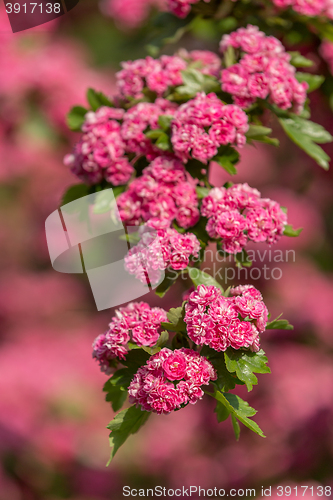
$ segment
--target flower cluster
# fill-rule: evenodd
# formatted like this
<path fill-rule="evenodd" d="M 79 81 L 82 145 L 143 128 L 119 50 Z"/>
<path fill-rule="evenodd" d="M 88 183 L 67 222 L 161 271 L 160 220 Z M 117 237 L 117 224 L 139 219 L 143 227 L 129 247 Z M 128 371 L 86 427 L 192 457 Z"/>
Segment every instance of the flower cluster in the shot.
<path fill-rule="evenodd" d="M 171 141 L 176 155 L 185 162 L 191 157 L 196 159 L 206 164 L 210 160 L 217 154 L 219 146 L 230 144 L 239 146 L 243 146 L 246 141 L 245 133 L 248 131 L 248 118 L 245 112 L 235 105 L 224 105 L 214 92 L 207 95 L 203 93 L 198 93 L 196 97 L 181 105 L 176 111 L 173 119 L 171 123 L 172 134 Z"/>
<path fill-rule="evenodd" d="M 201 209 L 201 214 L 208 218 L 206 229 L 210 237 L 214 239 L 222 238 L 222 249 L 231 254 L 235 254 L 242 251 L 249 240 L 256 242 L 266 242 L 270 244 L 276 243 L 282 235 L 287 221 L 287 216 L 278 203 L 272 200 L 265 198 L 261 198 L 261 193 L 257 190 L 252 188 L 246 184 L 236 184 L 228 188 L 214 188 L 210 191 L 208 196 L 203 199 Z"/>
<path fill-rule="evenodd" d="M 130 274 L 132 274 L 143 283 L 147 281 L 146 276 L 148 275 L 149 279 L 152 284 L 156 284 L 161 278 L 161 271 L 168 267 L 178 271 L 186 268 L 189 264 L 191 256 L 197 258 L 199 254 L 200 244 L 196 236 L 191 233 L 181 234 L 174 229 L 169 228 L 151 232 L 147 231 L 142 234 L 140 242 L 136 246 L 129 250 L 128 254 L 125 258 L 125 267 Z"/>
<path fill-rule="evenodd" d="M 65 156 L 64 163 L 71 168 L 72 172 L 85 182 L 89 184 L 94 184 L 99 183 L 104 179 L 115 185 L 126 184 L 131 176 L 134 170 L 125 156 L 126 145 L 121 136 L 121 126 L 118 120 L 122 119 L 124 114 L 124 110 L 107 107 L 102 107 L 95 112 L 88 112 L 85 117 L 85 121 L 82 127 L 83 134 L 79 142 L 75 145 L 73 153 Z"/>
<path fill-rule="evenodd" d="M 144 59 L 122 62 L 122 70 L 116 74 L 118 91 L 121 98 L 126 99 L 130 98 L 139 99 L 143 97 L 145 89 L 154 93 L 158 96 L 162 96 L 171 87 L 179 86 L 183 84 L 183 78 L 181 72 L 186 69 L 189 65 L 193 65 L 204 74 L 208 74 L 218 76 L 218 72 L 221 66 L 221 60 L 217 55 L 209 51 L 197 50 L 189 52 L 185 50 L 181 50 L 177 55 L 162 55 L 158 60 L 148 56 Z"/>
<path fill-rule="evenodd" d="M 141 405 L 142 409 L 159 414 L 167 414 L 188 404 L 188 403 L 195 404 L 205 394 L 201 388 L 202 385 L 208 385 L 210 381 L 216 379 L 216 373 L 214 368 L 208 360 L 193 350 L 184 348 L 173 351 L 167 348 L 165 348 L 151 357 L 143 367 L 139 368 L 132 381 L 128 389 L 129 395 L 129 400 L 131 404 Z"/>
<path fill-rule="evenodd" d="M 285 9 L 291 7 L 294 11 L 306 16 L 310 17 L 325 16 L 329 18 L 329 19 L 333 19 L 333 12 L 332 3 L 328 0 L 305 1 L 303 0 L 272 0 L 275 6 Z"/>
<path fill-rule="evenodd" d="M 218 287 L 201 285 L 191 294 L 185 307 L 185 315 L 184 320 L 187 325 L 187 332 L 190 339 L 198 345 L 207 345 L 217 351 L 225 351 L 229 346 L 235 349 L 248 348 L 255 352 L 259 350 L 259 334 L 264 331 L 267 323 L 268 313 L 260 292 L 250 285 L 237 287 L 231 290 L 232 297 L 224 297 Z"/>
<path fill-rule="evenodd" d="M 301 112 L 306 98 L 306 91 L 309 85 L 305 82 L 299 83 L 295 76 L 295 68 L 289 63 L 290 57 L 279 40 L 260 31 L 257 26 L 248 25 L 247 28 L 240 28 L 231 34 L 223 36 L 220 45 L 220 49 L 223 54 L 228 47 L 232 47 L 240 52 L 239 62 L 223 70 L 221 76 L 222 90 L 231 94 L 235 103 L 245 109 L 255 102 L 257 98 L 265 99 L 269 97 L 270 101 L 282 109 L 293 108 L 295 112 Z"/>
<path fill-rule="evenodd" d="M 193 226 L 199 219 L 198 201 L 195 189 L 196 182 L 185 170 L 183 165 L 179 160 L 162 156 L 156 158 L 150 165 L 143 170 L 143 174 L 132 182 L 129 186 L 128 190 L 120 195 L 117 199 L 120 217 L 123 222 L 138 225 L 143 221 L 145 222 L 149 221 L 150 227 L 161 228 L 169 227 L 175 218 L 179 226 L 186 228 Z"/>
<path fill-rule="evenodd" d="M 187 16 L 191 9 L 192 4 L 196 4 L 201 0 L 167 0 L 167 4 L 168 10 L 174 14 L 175 15 L 181 18 L 185 18 Z M 209 4 L 210 0 L 203 0 Z"/>
<path fill-rule="evenodd" d="M 110 361 L 117 359 L 125 359 L 128 349 L 127 345 L 129 341 L 134 342 L 139 346 L 151 346 L 155 345 L 159 337 L 160 323 L 168 320 L 165 311 L 159 307 L 152 308 L 145 302 L 129 303 L 126 307 L 122 307 L 117 310 L 109 325 L 108 331 L 98 336 L 93 343 L 93 358 L 97 359 L 100 365 L 102 371 L 109 374 L 111 372 Z"/>

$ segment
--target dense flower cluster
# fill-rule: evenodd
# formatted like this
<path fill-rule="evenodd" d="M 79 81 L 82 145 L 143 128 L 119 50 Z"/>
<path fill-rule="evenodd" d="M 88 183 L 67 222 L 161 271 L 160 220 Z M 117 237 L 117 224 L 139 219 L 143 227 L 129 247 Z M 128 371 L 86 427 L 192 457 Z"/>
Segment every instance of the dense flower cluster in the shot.
<path fill-rule="evenodd" d="M 120 96 L 125 99 L 130 98 L 138 99 L 143 97 L 145 89 L 155 93 L 159 96 L 163 96 L 168 88 L 178 86 L 183 84 L 183 79 L 181 71 L 186 69 L 190 65 L 194 63 L 196 68 L 204 74 L 208 74 L 218 76 L 218 71 L 221 65 L 221 60 L 217 55 L 209 51 L 197 50 L 190 52 L 185 50 L 181 50 L 178 55 L 163 55 L 158 59 L 154 59 L 148 55 L 145 59 L 121 62 L 122 70 L 116 74 L 117 82 L 117 88 Z"/>
<path fill-rule="evenodd" d="M 191 340 L 199 345 L 207 345 L 217 351 L 225 351 L 229 346 L 235 349 L 248 348 L 255 352 L 259 350 L 259 334 L 264 331 L 267 323 L 268 313 L 260 292 L 250 285 L 237 287 L 231 290 L 232 297 L 224 297 L 219 289 L 213 286 L 200 285 L 195 291 L 191 293 L 185 308 L 185 315 L 184 320 L 187 325 L 187 333 Z"/>
<path fill-rule="evenodd" d="M 223 187 L 219 188 L 213 188 L 203 200 L 201 208 L 201 214 L 209 219 L 206 228 L 210 237 L 214 239 L 222 238 L 222 249 L 228 253 L 235 254 L 242 251 L 249 240 L 256 242 L 266 242 L 270 244 L 276 243 L 282 235 L 287 221 L 287 216 L 278 203 L 267 198 L 261 198 L 261 193 L 257 190 L 252 188 L 246 184 L 236 184 L 228 188 Z"/>
<path fill-rule="evenodd" d="M 196 4 L 201 0 L 167 0 L 167 4 L 168 10 L 174 14 L 175 15 L 181 18 L 185 18 L 187 16 L 191 9 L 192 4 Z M 203 0 L 209 4 L 210 0 Z"/>
<path fill-rule="evenodd" d="M 158 414 L 167 414 L 174 410 L 178 409 L 189 403 L 194 404 L 205 394 L 201 388 L 202 385 L 208 385 L 210 381 L 216 379 L 216 373 L 214 368 L 208 360 L 193 350 L 184 348 L 173 351 L 167 348 L 165 348 L 151 357 L 143 367 L 141 367 L 135 375 L 128 389 L 130 403 L 134 403 L 141 406 L 143 410 L 154 412 Z"/>
<path fill-rule="evenodd" d="M 164 228 L 169 227 L 175 218 L 179 226 L 186 228 L 195 225 L 199 218 L 198 200 L 195 189 L 196 182 L 185 170 L 183 165 L 179 160 L 162 156 L 157 158 L 147 167 L 143 170 L 143 174 L 132 182 L 129 186 L 128 190 L 120 195 L 117 199 L 120 217 L 123 222 L 138 225 L 143 221 L 149 221 L 150 226 L 157 228 Z"/>
<path fill-rule="evenodd" d="M 95 112 L 88 112 L 85 117 L 85 121 L 82 127 L 83 134 L 79 142 L 75 145 L 73 153 L 65 156 L 64 163 L 71 168 L 72 172 L 85 182 L 89 184 L 94 184 L 99 183 L 104 179 L 114 185 L 118 185 L 127 183 L 134 170 L 125 156 L 126 145 L 121 136 L 121 126 L 118 120 L 122 119 L 124 114 L 124 110 L 107 107 L 102 107 Z"/>
<path fill-rule="evenodd" d="M 245 133 L 248 131 L 248 118 L 245 112 L 235 105 L 224 105 L 214 92 L 207 95 L 203 93 L 198 93 L 196 97 L 181 105 L 175 113 L 172 122 L 172 134 L 171 141 L 176 155 L 185 162 L 191 157 L 196 159 L 205 164 L 217 154 L 219 146 L 230 144 L 239 146 L 243 146 L 246 141 Z"/>
<path fill-rule="evenodd" d="M 134 171 L 126 155 L 145 155 L 148 159 L 152 159 L 161 154 L 161 150 L 157 147 L 145 136 L 144 132 L 148 127 L 153 130 L 158 128 L 158 117 L 163 114 L 173 115 L 176 105 L 160 97 L 155 103 L 140 103 L 132 107 L 126 112 L 122 109 L 103 106 L 95 112 L 90 111 L 86 113 L 82 128 L 83 134 L 79 142 L 75 145 L 73 153 L 65 156 L 64 163 L 71 168 L 72 172 L 85 182 L 89 184 L 98 184 L 104 179 L 114 185 L 122 185 L 127 183 Z"/>
<path fill-rule="evenodd" d="M 125 267 L 129 273 L 135 275 L 135 277 L 146 284 L 148 274 L 150 282 L 154 284 L 158 282 L 163 274 L 160 272 L 168 267 L 178 271 L 186 268 L 189 264 L 191 256 L 197 258 L 199 254 L 200 244 L 196 236 L 191 233 L 181 234 L 174 229 L 169 228 L 165 229 L 160 229 L 154 232 L 144 232 L 138 245 L 129 250 L 128 254 L 125 258 Z"/>
<path fill-rule="evenodd" d="M 129 341 L 136 343 L 139 346 L 151 346 L 155 345 L 159 337 L 160 323 L 168 320 L 164 310 L 158 307 L 152 308 L 145 302 L 129 303 L 126 307 L 122 307 L 115 311 L 115 315 L 112 319 L 108 330 L 96 338 L 93 344 L 93 358 L 97 359 L 100 365 L 102 371 L 109 374 L 111 372 L 110 361 L 116 359 L 125 359 L 128 349 L 127 345 Z"/>
<path fill-rule="evenodd" d="M 223 70 L 221 76 L 222 90 L 231 94 L 235 103 L 244 108 L 248 107 L 255 102 L 257 98 L 265 99 L 269 97 L 270 101 L 282 109 L 293 108 L 295 112 L 301 112 L 306 98 L 306 91 L 309 85 L 305 82 L 299 83 L 295 76 L 295 68 L 289 63 L 290 57 L 279 40 L 260 31 L 257 26 L 248 25 L 247 28 L 240 28 L 236 31 L 222 37 L 220 49 L 223 54 L 230 46 L 240 51 L 240 57 L 239 62 Z"/>

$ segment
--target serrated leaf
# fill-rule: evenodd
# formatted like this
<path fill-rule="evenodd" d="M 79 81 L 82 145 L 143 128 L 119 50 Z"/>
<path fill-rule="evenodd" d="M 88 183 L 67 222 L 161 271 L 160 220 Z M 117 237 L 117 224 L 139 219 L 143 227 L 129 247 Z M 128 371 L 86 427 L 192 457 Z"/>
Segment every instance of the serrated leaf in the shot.
<path fill-rule="evenodd" d="M 128 367 L 128 368 L 134 375 L 138 369 L 139 368 L 145 364 L 148 359 L 149 359 L 150 355 L 142 349 L 138 349 L 136 350 L 132 350 L 127 353 L 126 358 L 126 359 L 122 361 L 122 364 Z"/>
<path fill-rule="evenodd" d="M 290 64 L 291 64 L 295 67 L 310 67 L 314 64 L 312 60 L 308 59 L 300 54 L 299 52 L 295 51 L 293 52 L 289 52 L 289 53 L 291 56 Z"/>
<path fill-rule="evenodd" d="M 107 402 L 111 402 L 112 409 L 116 412 L 119 411 L 125 402 L 127 397 L 127 390 L 125 389 L 121 386 L 110 383 L 111 378 L 104 386 L 103 391 L 107 393 L 105 398 Z"/>
<path fill-rule="evenodd" d="M 302 149 L 312 158 L 316 161 L 318 165 L 327 170 L 329 169 L 329 165 L 330 157 L 324 152 L 322 148 L 313 141 L 312 137 L 301 131 L 298 123 L 294 119 L 290 118 L 279 118 L 279 121 L 289 138 Z"/>
<path fill-rule="evenodd" d="M 162 322 L 161 324 L 162 328 L 166 328 L 168 331 L 179 332 L 185 332 L 186 330 L 186 325 L 183 319 L 185 313 L 184 308 L 182 305 L 181 307 L 175 308 L 171 308 L 167 313 L 167 318 L 169 322 L 170 323 Z"/>
<path fill-rule="evenodd" d="M 293 127 L 298 129 L 301 132 L 311 138 L 314 142 L 319 143 L 327 143 L 332 142 L 333 138 L 331 134 L 321 125 L 306 119 L 296 116 L 292 118 L 293 122 Z"/>
<path fill-rule="evenodd" d="M 66 192 L 64 194 L 61 201 L 60 205 L 61 207 L 78 199 L 86 196 L 89 194 L 88 187 L 87 185 L 83 184 L 77 184 L 68 188 Z"/>
<path fill-rule="evenodd" d="M 223 393 L 216 391 L 213 396 L 213 397 L 226 406 L 227 410 L 231 413 L 241 422 L 247 427 L 254 432 L 262 437 L 266 437 L 265 436 L 260 428 L 257 423 L 248 418 L 256 414 L 256 410 L 250 407 L 248 403 L 236 395 L 228 393 Z"/>
<path fill-rule="evenodd" d="M 160 115 L 158 118 L 158 124 L 160 128 L 164 131 L 167 131 L 170 127 L 172 119 L 173 121 L 173 116 L 169 115 Z"/>
<path fill-rule="evenodd" d="M 223 293 L 223 287 L 211 276 L 207 273 L 196 268 L 188 268 L 188 273 L 190 278 L 195 286 L 203 285 L 210 286 L 214 286 L 221 290 Z"/>
<path fill-rule="evenodd" d="M 286 319 L 279 319 L 281 315 L 279 317 L 272 321 L 266 324 L 266 330 L 269 329 L 291 330 L 295 329 L 294 328 Z"/>
<path fill-rule="evenodd" d="M 203 346 L 200 353 L 201 355 L 206 357 L 213 365 L 217 373 L 217 379 L 213 383 L 219 390 L 224 391 L 228 391 L 234 389 L 236 385 L 245 385 L 235 374 L 231 374 L 227 369 L 226 366 L 223 352 L 218 352 L 212 349 L 207 346 Z"/>
<path fill-rule="evenodd" d="M 85 116 L 88 111 L 87 109 L 81 106 L 74 106 L 69 112 L 67 115 L 66 120 L 67 125 L 71 131 L 80 131 L 85 119 Z"/>
<path fill-rule="evenodd" d="M 142 411 L 141 408 L 136 408 L 134 405 L 129 408 L 124 410 L 117 414 L 107 427 L 111 431 L 109 441 L 110 441 L 111 453 L 110 459 L 107 465 L 109 464 L 122 444 L 125 442 L 130 435 L 136 433 L 144 424 L 150 416 L 150 412 Z"/>
<path fill-rule="evenodd" d="M 246 384 L 248 391 L 252 391 L 253 385 L 257 385 L 258 380 L 254 373 L 270 373 L 270 368 L 266 365 L 267 359 L 263 350 L 261 350 L 255 353 L 254 352 L 239 350 L 228 348 L 224 354 L 226 366 L 229 372 L 231 373 L 235 372 L 238 378 Z"/>
<path fill-rule="evenodd" d="M 290 225 L 285 225 L 283 234 L 286 236 L 291 237 L 297 237 L 302 232 L 303 228 L 300 228 L 296 230 Z"/>
<path fill-rule="evenodd" d="M 308 85 L 307 93 L 309 93 L 315 90 L 321 86 L 325 79 L 324 76 L 301 72 L 297 72 L 295 75 L 298 82 L 306 82 Z"/>

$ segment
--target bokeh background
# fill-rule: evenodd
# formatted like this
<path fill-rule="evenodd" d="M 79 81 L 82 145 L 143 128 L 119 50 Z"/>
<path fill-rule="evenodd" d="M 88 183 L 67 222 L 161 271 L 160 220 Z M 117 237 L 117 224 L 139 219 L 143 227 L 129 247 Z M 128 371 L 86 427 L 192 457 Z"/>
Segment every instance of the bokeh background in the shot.
<path fill-rule="evenodd" d="M 147 28 L 147 17 L 160 1 L 156 0 L 103 0 L 103 4 L 83 1 L 68 15 L 38 28 L 12 35 L 2 3 L 0 13 L 0 392 L 0 500 L 102 500 L 122 498 L 122 486 L 128 485 L 134 488 L 160 485 L 172 488 L 195 485 L 205 488 L 256 488 L 260 497 L 261 486 L 333 484 L 333 172 L 324 172 L 276 130 L 282 145 L 278 150 L 271 146 L 245 147 L 236 180 L 249 183 L 288 208 L 290 224 L 305 228 L 298 239 L 283 238 L 278 248 L 295 250 L 295 259 L 288 262 L 255 262 L 255 267 L 269 266 L 282 268 L 282 279 L 251 280 L 262 291 L 273 317 L 281 313 L 295 326 L 294 331 L 267 331 L 262 337 L 262 345 L 268 356 L 272 374 L 259 376 L 259 385 L 249 394 L 238 392 L 258 410 L 256 419 L 268 438 L 263 439 L 242 427 L 240 442 L 235 442 L 230 421 L 218 424 L 213 412 L 214 402 L 208 398 L 168 416 L 152 416 L 147 426 L 125 444 L 109 467 L 105 466 L 109 456 L 107 423 L 113 418 L 112 408 L 104 400 L 102 386 L 106 379 L 91 358 L 91 343 L 105 329 L 112 315 L 112 309 L 97 313 L 86 276 L 58 274 L 51 268 L 45 239 L 44 224 L 46 217 L 58 207 L 63 191 L 77 181 L 61 162 L 64 154 L 68 153 L 77 136 L 66 129 L 65 114 L 75 104 L 85 104 L 85 89 L 90 86 L 109 94 L 114 92 L 114 74 L 122 60 L 145 56 L 152 28 Z M 187 48 L 217 48 L 216 33 L 203 21 L 194 26 L 195 35 L 181 40 Z M 313 118 L 333 133 L 333 113 L 324 94 L 318 91 L 312 97 Z M 180 285 L 171 289 L 163 301 L 166 308 L 179 304 L 183 289 Z M 316 46 L 302 45 L 302 52 L 324 70 Z M 216 166 L 212 166 L 212 181 L 219 186 L 230 178 Z M 172 33 L 175 27 L 169 17 L 159 22 Z M 161 299 L 149 294 L 144 300 L 161 307 Z M 326 146 L 326 151 L 333 157 L 333 146 Z"/>

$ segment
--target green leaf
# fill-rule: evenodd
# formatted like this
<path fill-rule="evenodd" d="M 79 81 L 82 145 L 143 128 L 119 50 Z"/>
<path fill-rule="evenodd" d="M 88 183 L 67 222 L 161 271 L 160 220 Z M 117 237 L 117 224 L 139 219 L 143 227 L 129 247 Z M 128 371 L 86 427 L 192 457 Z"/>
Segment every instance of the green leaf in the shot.
<path fill-rule="evenodd" d="M 297 72 L 295 76 L 296 76 L 296 79 L 300 82 L 304 82 L 308 83 L 308 86 L 307 93 L 309 93 L 315 90 L 321 86 L 325 79 L 324 76 L 319 75 L 315 75 L 308 73 L 301 72 Z"/>
<path fill-rule="evenodd" d="M 145 136 L 151 139 L 157 139 L 164 133 L 163 130 L 159 129 L 153 129 L 155 130 L 150 130 L 145 133 Z"/>
<path fill-rule="evenodd" d="M 239 396 L 233 394 L 216 391 L 213 396 L 221 403 L 224 404 L 228 411 L 241 422 L 247 427 L 254 432 L 262 437 L 266 437 L 265 436 L 260 428 L 257 423 L 248 418 L 256 414 L 256 410 L 250 407 L 248 403 L 240 398 Z"/>
<path fill-rule="evenodd" d="M 176 308 L 171 308 L 167 313 L 167 318 L 169 322 L 168 323 L 164 322 L 161 323 L 162 328 L 165 328 L 170 331 L 177 332 L 186 332 L 186 325 L 183 319 L 184 317 L 185 311 L 183 306 Z"/>
<path fill-rule="evenodd" d="M 288 330 L 292 330 L 295 328 L 285 319 L 278 319 L 282 316 L 280 315 L 279 317 L 272 321 L 266 324 L 266 330 L 271 329 Z"/>
<path fill-rule="evenodd" d="M 78 199 L 86 196 L 89 194 L 88 187 L 87 185 L 83 184 L 77 184 L 68 188 L 63 197 L 61 201 L 60 206 L 63 206 L 74 201 Z"/>
<path fill-rule="evenodd" d="M 146 352 L 142 349 L 139 349 L 135 350 L 130 350 L 126 356 L 126 359 L 122 361 L 122 364 L 126 366 L 131 370 L 133 374 L 142 366 L 144 365 L 149 358 L 150 357 L 149 353 Z"/>
<path fill-rule="evenodd" d="M 199 199 L 201 199 L 209 195 L 210 189 L 209 189 L 205 187 L 200 186 L 196 186 L 196 192 Z"/>
<path fill-rule="evenodd" d="M 231 175 L 235 175 L 237 174 L 237 170 L 234 165 L 227 156 L 218 156 L 213 158 L 213 160 L 221 166 L 225 171 Z"/>
<path fill-rule="evenodd" d="M 97 214 L 101 214 L 107 212 L 111 210 L 111 205 L 114 200 L 114 196 L 112 191 L 110 189 L 106 189 L 101 191 L 96 194 L 95 203 L 93 209 L 93 213 Z"/>
<path fill-rule="evenodd" d="M 89 88 L 87 92 L 87 100 L 90 105 L 92 110 L 95 111 L 98 109 L 103 106 L 113 107 L 112 103 L 102 92 L 98 92 L 91 88 Z"/>
<path fill-rule="evenodd" d="M 173 116 L 167 115 L 160 115 L 158 119 L 158 124 L 160 128 L 164 131 L 167 131 L 170 127 L 171 121 L 173 120 Z"/>
<path fill-rule="evenodd" d="M 107 465 L 109 464 L 122 444 L 125 442 L 130 435 L 136 433 L 144 424 L 150 416 L 150 412 L 142 411 L 141 408 L 136 408 L 134 405 L 129 408 L 124 410 L 117 414 L 107 427 L 111 431 L 110 436 L 111 457 Z"/>
<path fill-rule="evenodd" d="M 229 347 L 224 354 L 226 366 L 229 372 L 235 372 L 238 378 L 246 384 L 248 391 L 252 391 L 253 385 L 257 385 L 258 380 L 254 373 L 270 373 L 270 368 L 266 365 L 267 359 L 263 350 L 257 352 L 253 352 L 240 350 L 235 350 Z"/>
<path fill-rule="evenodd" d="M 201 355 L 206 357 L 213 365 L 216 370 L 217 374 L 217 378 L 214 382 L 214 384 L 219 390 L 224 391 L 228 391 L 234 389 L 236 385 L 244 385 L 244 382 L 238 379 L 238 378 L 235 374 L 231 374 L 227 369 L 223 353 L 215 351 L 207 346 L 203 346 L 200 353 Z"/>
<path fill-rule="evenodd" d="M 211 276 L 207 273 L 196 268 L 188 268 L 188 273 L 190 278 L 195 286 L 203 285 L 210 286 L 214 286 L 218 288 L 223 292 L 223 287 Z"/>
<path fill-rule="evenodd" d="M 255 138 L 259 136 L 264 136 L 268 135 L 272 133 L 272 129 L 261 125 L 257 125 L 251 124 L 250 123 L 249 128 L 245 135 L 249 138 Z"/>
<path fill-rule="evenodd" d="M 74 106 L 69 112 L 67 115 L 66 120 L 67 125 L 71 131 L 81 131 L 82 124 L 84 123 L 85 117 L 85 116 L 88 111 L 87 109 L 81 106 Z"/>
<path fill-rule="evenodd" d="M 169 136 L 165 133 L 163 132 L 158 138 L 156 142 L 155 143 L 156 146 L 163 151 L 166 151 L 171 149 L 171 145 Z"/>
<path fill-rule="evenodd" d="M 219 423 L 226 420 L 229 416 L 230 415 L 230 411 L 228 410 L 224 404 L 217 400 L 217 402 L 216 407 L 214 411 L 217 415 L 217 419 Z"/>
<path fill-rule="evenodd" d="M 169 335 L 168 331 L 164 330 L 165 331 L 162 331 L 160 336 L 155 345 L 155 347 L 164 347 L 167 343 L 169 339 Z"/>
<path fill-rule="evenodd" d="M 185 70 L 181 71 L 183 81 L 183 85 L 176 88 L 176 94 L 185 97 L 185 96 L 190 97 L 195 96 L 199 92 L 203 91 L 207 93 L 220 90 L 220 86 L 216 78 L 209 75 L 205 75 L 201 72 L 193 68 L 188 68 Z"/>
<path fill-rule="evenodd" d="M 284 229 L 283 235 L 290 237 L 297 237 L 302 232 L 303 228 L 300 228 L 296 230 L 290 225 L 286 225 Z"/>
<path fill-rule="evenodd" d="M 167 292 L 171 287 L 171 286 L 175 284 L 179 275 L 179 273 L 166 271 L 164 280 L 157 286 L 155 290 L 154 290 L 157 295 L 162 298 Z"/>
<path fill-rule="evenodd" d="M 296 116 L 292 119 L 293 121 L 292 126 L 299 131 L 312 139 L 315 143 L 327 143 L 332 142 L 333 138 L 331 134 L 326 130 L 321 125 L 311 121 Z"/>
<path fill-rule="evenodd" d="M 225 51 L 224 54 L 224 64 L 227 69 L 229 67 L 236 63 L 235 49 L 234 51 L 234 49 L 230 44 Z"/>
<path fill-rule="evenodd" d="M 231 414 L 231 416 L 232 424 L 235 435 L 236 441 L 239 441 L 240 433 L 240 427 L 238 422 L 234 414 Z"/>
<path fill-rule="evenodd" d="M 289 53 L 291 56 L 290 64 L 291 64 L 295 67 L 310 67 L 314 64 L 312 60 L 308 59 L 300 54 L 299 52 L 295 51 L 293 52 L 289 52 Z"/>
<path fill-rule="evenodd" d="M 248 255 L 245 249 L 242 250 L 242 251 L 234 255 L 234 260 L 235 258 L 236 265 L 238 268 L 247 267 L 251 267 L 252 265 L 252 261 L 250 260 Z"/>
<path fill-rule="evenodd" d="M 105 384 L 103 390 L 103 391 L 107 393 L 105 398 L 107 402 L 111 402 L 112 409 L 116 412 L 119 411 L 125 402 L 127 397 L 127 390 L 122 387 L 119 385 L 112 384 L 110 381 L 111 381 L 112 377 Z"/>
<path fill-rule="evenodd" d="M 316 161 L 318 165 L 327 170 L 329 169 L 329 165 L 330 157 L 314 142 L 323 142 L 323 136 L 318 136 L 318 132 L 314 132 L 314 129 L 305 124 L 306 120 L 299 118 L 279 118 L 279 122 L 290 139 L 308 154 L 312 158 Z M 315 140 L 313 134 L 317 136 Z"/>
<path fill-rule="evenodd" d="M 135 373 L 136 373 L 138 367 L 137 366 L 133 364 L 130 368 L 122 368 L 116 371 L 110 379 L 106 382 L 105 387 L 107 387 L 106 384 L 108 384 L 108 386 L 118 386 L 124 388 L 122 389 L 127 389 L 131 382 Z"/>

